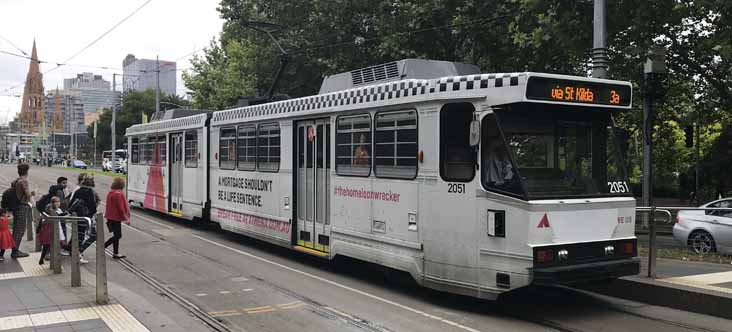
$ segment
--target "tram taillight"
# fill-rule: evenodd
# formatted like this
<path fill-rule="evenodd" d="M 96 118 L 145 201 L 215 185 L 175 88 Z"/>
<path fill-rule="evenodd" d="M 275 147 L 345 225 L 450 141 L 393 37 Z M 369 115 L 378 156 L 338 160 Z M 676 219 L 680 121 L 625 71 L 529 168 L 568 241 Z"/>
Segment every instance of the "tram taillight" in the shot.
<path fill-rule="evenodd" d="M 551 249 L 541 249 L 536 251 L 536 257 L 537 263 L 549 263 L 553 262 L 554 258 L 554 251 Z"/>

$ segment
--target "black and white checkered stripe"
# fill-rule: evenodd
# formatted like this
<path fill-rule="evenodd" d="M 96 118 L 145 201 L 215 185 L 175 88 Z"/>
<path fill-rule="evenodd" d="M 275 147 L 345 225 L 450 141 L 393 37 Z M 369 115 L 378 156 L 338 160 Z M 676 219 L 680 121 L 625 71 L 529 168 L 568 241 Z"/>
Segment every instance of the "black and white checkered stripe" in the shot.
<path fill-rule="evenodd" d="M 206 114 L 198 114 L 200 115 L 186 117 L 175 119 L 150 123 L 133 125 L 126 130 L 126 135 L 131 135 L 149 133 L 165 132 L 170 131 L 193 128 L 204 127 L 207 116 Z"/>
<path fill-rule="evenodd" d="M 429 94 L 445 93 L 450 92 L 515 86 L 525 84 L 527 73 L 513 73 L 511 74 L 486 74 L 448 77 L 432 80 L 407 80 L 385 83 L 325 94 L 271 103 L 215 112 L 212 119 L 213 122 L 219 122 L 284 113 L 288 113 L 318 110 L 331 107 L 353 105 L 360 105 Z"/>

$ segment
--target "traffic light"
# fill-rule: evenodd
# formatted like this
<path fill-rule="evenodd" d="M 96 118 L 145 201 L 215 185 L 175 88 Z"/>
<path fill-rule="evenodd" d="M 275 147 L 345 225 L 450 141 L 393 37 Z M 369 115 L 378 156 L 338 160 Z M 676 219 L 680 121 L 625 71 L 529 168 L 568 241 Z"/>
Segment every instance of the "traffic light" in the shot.
<path fill-rule="evenodd" d="M 692 148 L 694 145 L 694 127 L 692 126 L 688 126 L 684 128 L 685 136 L 685 146 L 688 148 Z"/>

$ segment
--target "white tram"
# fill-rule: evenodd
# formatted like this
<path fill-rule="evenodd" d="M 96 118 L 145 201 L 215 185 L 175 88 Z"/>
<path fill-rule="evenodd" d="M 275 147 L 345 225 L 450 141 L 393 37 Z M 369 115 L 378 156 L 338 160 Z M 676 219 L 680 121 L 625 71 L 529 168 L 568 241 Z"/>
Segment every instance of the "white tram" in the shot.
<path fill-rule="evenodd" d="M 634 225 L 635 202 L 627 184 L 623 160 L 612 130 L 612 113 L 631 108 L 631 84 L 626 82 L 539 73 L 481 74 L 473 65 L 427 60 L 404 60 L 326 77 L 318 95 L 132 126 L 126 131 L 131 152 L 129 198 L 134 205 L 189 219 L 202 218 L 219 223 L 223 229 L 326 258 L 344 255 L 409 272 L 422 285 L 444 291 L 491 299 L 503 292 L 532 284 L 550 284 L 611 278 L 639 273 Z"/>

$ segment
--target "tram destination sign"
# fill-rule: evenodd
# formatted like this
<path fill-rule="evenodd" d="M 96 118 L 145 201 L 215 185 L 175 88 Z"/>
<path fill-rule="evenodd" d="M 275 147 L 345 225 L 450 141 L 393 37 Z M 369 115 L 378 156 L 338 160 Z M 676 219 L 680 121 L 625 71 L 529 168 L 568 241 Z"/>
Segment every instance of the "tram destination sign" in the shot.
<path fill-rule="evenodd" d="M 538 100 L 557 101 L 573 103 L 593 104 L 619 106 L 629 106 L 631 101 L 631 87 L 628 85 L 601 83 L 543 77 L 529 77 L 527 84 L 526 94 L 527 99 Z"/>

